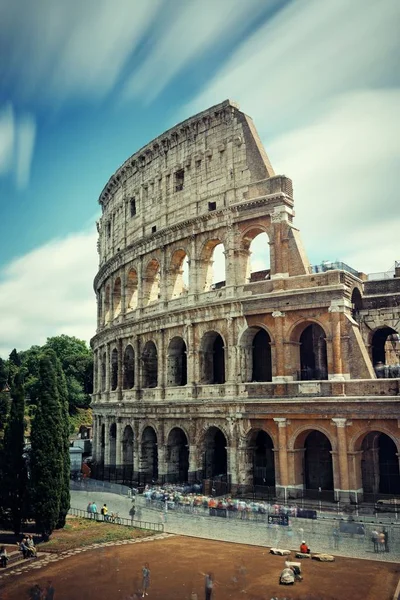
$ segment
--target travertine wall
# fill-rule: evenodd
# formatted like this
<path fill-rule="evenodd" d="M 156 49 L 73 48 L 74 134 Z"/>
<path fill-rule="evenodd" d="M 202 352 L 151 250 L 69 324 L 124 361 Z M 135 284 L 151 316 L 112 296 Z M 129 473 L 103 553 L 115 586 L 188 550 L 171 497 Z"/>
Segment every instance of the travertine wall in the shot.
<path fill-rule="evenodd" d="M 355 459 L 360 438 L 375 430 L 387 434 L 400 452 L 398 433 L 399 380 L 376 380 L 362 320 L 354 314 L 354 289 L 362 298 L 365 283 L 350 273 L 341 270 L 313 274 L 294 222 L 292 182 L 286 176 L 275 175 L 251 120 L 228 100 L 181 123 L 137 152 L 114 174 L 99 197 L 103 213 L 98 225 L 100 265 L 94 284 L 98 302 L 98 330 L 92 341 L 95 357 L 94 389 L 95 459 L 103 464 L 130 465 L 133 478 L 145 473 L 151 478 L 185 473 L 192 479 L 226 475 L 233 484 L 249 484 L 255 477 L 254 449 L 260 446 L 259 432 L 265 432 L 274 453 L 274 476 L 269 466 L 268 484 L 293 495 L 315 480 L 305 473 L 304 461 L 310 461 L 312 432 L 323 434 L 332 450 L 332 489 L 343 498 L 362 493 L 361 462 Z M 260 276 L 250 274 L 251 243 L 261 232 L 269 235 L 264 254 L 270 258 L 270 269 Z M 215 247 L 224 246 L 225 277 L 218 283 L 212 277 Z M 376 311 L 375 328 L 383 326 Z M 187 263 L 188 281 L 182 276 Z"/>

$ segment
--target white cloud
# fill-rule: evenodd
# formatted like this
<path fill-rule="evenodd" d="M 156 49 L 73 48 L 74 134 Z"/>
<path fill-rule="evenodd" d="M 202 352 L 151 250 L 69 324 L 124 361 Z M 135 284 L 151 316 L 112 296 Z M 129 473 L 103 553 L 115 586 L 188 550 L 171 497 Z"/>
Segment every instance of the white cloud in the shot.
<path fill-rule="evenodd" d="M 176 2 L 171 4 L 172 10 L 169 14 L 169 19 L 163 23 L 163 27 L 154 38 L 152 47 L 144 61 L 127 81 L 123 92 L 125 98 L 142 97 L 151 100 L 158 96 L 175 75 L 194 60 L 199 60 L 209 49 L 221 46 L 226 40 L 238 35 L 266 9 L 266 4 L 259 0 L 217 0 L 193 0 L 184 3 Z M 279 0 L 269 0 L 270 9 L 276 4 Z"/>
<path fill-rule="evenodd" d="M 8 104 L 0 113 L 0 176 L 4 176 L 14 172 L 17 185 L 20 189 L 25 188 L 28 184 L 35 140 L 36 130 L 36 124 L 34 118 L 28 114 L 16 115 L 12 105 Z"/>
<path fill-rule="evenodd" d="M 98 259 L 96 249 L 97 234 L 91 231 L 74 234 L 64 239 L 54 240 L 11 262 L 0 272 L 0 330 L 2 334 L 0 349 L 0 355 L 6 358 L 14 347 L 20 350 L 26 349 L 35 344 L 43 344 L 47 337 L 64 333 L 88 340 L 94 335 L 96 326 L 96 303 L 92 285 L 93 279 L 98 269 Z"/>

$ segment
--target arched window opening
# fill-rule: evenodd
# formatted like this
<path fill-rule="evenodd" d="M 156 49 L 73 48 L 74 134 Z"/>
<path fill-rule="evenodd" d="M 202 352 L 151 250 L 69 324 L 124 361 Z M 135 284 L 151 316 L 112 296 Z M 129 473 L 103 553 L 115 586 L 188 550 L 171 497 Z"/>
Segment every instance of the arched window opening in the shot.
<path fill-rule="evenodd" d="M 351 298 L 351 303 L 352 307 L 351 311 L 352 313 L 352 317 L 355 321 L 359 322 L 360 318 L 360 310 L 361 312 L 363 306 L 361 294 L 358 288 L 354 288 Z"/>
<path fill-rule="evenodd" d="M 117 349 L 113 349 L 111 356 L 111 390 L 115 390 L 117 389 L 118 381 L 118 353 Z"/>
<path fill-rule="evenodd" d="M 331 453 L 332 449 L 329 439 L 322 433 L 318 431 L 312 431 L 307 436 L 305 442 L 304 465 L 303 471 L 305 480 L 304 482 L 307 490 L 329 491 L 333 490 L 333 476 L 332 457 Z"/>
<path fill-rule="evenodd" d="M 208 429 L 205 439 L 204 460 L 204 475 L 206 479 L 217 477 L 227 476 L 227 443 L 224 433 L 218 428 L 213 426 Z"/>
<path fill-rule="evenodd" d="M 248 277 L 250 282 L 260 281 L 270 279 L 270 255 L 269 238 L 266 232 L 262 232 L 255 236 L 250 243 L 249 249 L 248 268 L 247 267 Z"/>
<path fill-rule="evenodd" d="M 115 281 L 114 285 L 113 298 L 114 318 L 118 317 L 121 312 L 121 279 L 118 277 Z"/>
<path fill-rule="evenodd" d="M 306 380 L 324 380 L 328 378 L 327 355 L 325 333 L 323 329 L 317 324 L 311 324 L 305 328 L 300 337 L 300 372 L 297 379 Z"/>
<path fill-rule="evenodd" d="M 106 353 L 104 353 L 102 357 L 101 368 L 101 390 L 102 392 L 106 391 L 106 368 L 107 362 Z"/>
<path fill-rule="evenodd" d="M 251 445 L 253 461 L 252 467 L 253 473 L 253 484 L 262 486 L 273 487 L 275 486 L 275 469 L 273 445 L 272 438 L 263 430 L 255 432 Z"/>
<path fill-rule="evenodd" d="M 149 426 L 144 429 L 142 437 L 141 450 L 141 472 L 145 474 L 150 479 L 156 481 L 158 478 L 158 452 L 157 437 L 153 428 Z"/>
<path fill-rule="evenodd" d="M 167 478 L 170 483 L 184 483 L 188 481 L 189 459 L 189 450 L 188 441 L 186 435 L 181 428 L 176 427 L 171 430 L 168 438 L 167 449 L 167 462 L 168 474 Z"/>
<path fill-rule="evenodd" d="M 106 436 L 105 429 L 105 424 L 101 424 L 100 437 L 100 464 L 104 466 L 105 450 L 105 434 Z"/>
<path fill-rule="evenodd" d="M 180 296 L 188 292 L 189 274 L 189 265 L 188 258 L 184 250 L 180 249 L 173 254 L 170 270 L 170 296 L 172 299 Z"/>
<path fill-rule="evenodd" d="M 107 324 L 110 322 L 110 312 L 111 294 L 111 290 L 110 285 L 107 285 L 105 289 L 104 304 L 104 323 Z"/>
<path fill-rule="evenodd" d="M 123 385 L 124 389 L 132 389 L 134 385 L 134 370 L 135 365 L 134 356 L 134 351 L 132 346 L 128 345 L 125 350 L 124 354 L 123 369 L 124 369 L 123 374 Z"/>
<path fill-rule="evenodd" d="M 396 377 L 400 377 L 400 336 L 395 330 L 390 327 L 382 327 L 375 331 L 372 338 L 372 360 L 376 374 L 378 378 Z"/>
<path fill-rule="evenodd" d="M 205 291 L 222 288 L 226 285 L 225 260 L 224 246 L 220 240 L 215 239 L 208 241 L 203 250 L 202 257 L 202 265 L 198 272 L 199 280 L 199 289 Z"/>
<path fill-rule="evenodd" d="M 132 428 L 130 425 L 127 425 L 124 430 L 122 440 L 122 458 L 123 466 L 122 477 L 123 481 L 129 482 L 132 480 L 133 470 L 133 462 L 134 464 L 133 456 L 134 446 L 133 442 L 134 440 L 134 436 Z"/>
<path fill-rule="evenodd" d="M 272 381 L 271 341 L 270 337 L 264 329 L 260 329 L 256 335 L 254 336 L 252 350 L 252 381 L 257 382 Z"/>
<path fill-rule="evenodd" d="M 361 464 L 362 482 L 364 494 L 364 500 L 373 501 L 376 494 L 385 494 L 396 495 L 400 494 L 400 484 L 399 463 L 396 445 L 388 435 L 375 431 L 366 434 L 361 446 L 362 454 Z M 368 498 L 367 494 L 372 494 L 374 497 Z"/>
<path fill-rule="evenodd" d="M 127 311 L 131 311 L 137 309 L 138 299 L 138 281 L 137 272 L 133 269 L 129 271 L 127 281 Z"/>
<path fill-rule="evenodd" d="M 160 265 L 156 259 L 152 259 L 148 264 L 145 272 L 144 283 L 144 305 L 149 304 L 158 301 L 160 294 Z"/>
<path fill-rule="evenodd" d="M 183 339 L 179 337 L 174 337 L 169 344 L 168 353 L 167 382 L 167 386 L 183 386 L 187 384 L 187 362 L 186 345 Z"/>
<path fill-rule="evenodd" d="M 208 384 L 221 384 L 225 383 L 225 356 L 224 343 L 222 337 L 217 332 L 213 331 L 205 334 L 202 344 L 202 355 L 201 353 L 202 363 L 201 369 L 202 375 L 202 382 Z"/>
<path fill-rule="evenodd" d="M 142 356 L 143 370 L 143 388 L 150 388 L 157 387 L 158 383 L 158 361 L 157 350 L 155 345 L 153 341 L 148 341 L 145 346 L 143 352 Z"/>
<path fill-rule="evenodd" d="M 114 423 L 110 426 L 109 435 L 109 456 L 110 460 L 109 464 L 110 468 L 115 468 L 116 464 L 116 424 Z"/>

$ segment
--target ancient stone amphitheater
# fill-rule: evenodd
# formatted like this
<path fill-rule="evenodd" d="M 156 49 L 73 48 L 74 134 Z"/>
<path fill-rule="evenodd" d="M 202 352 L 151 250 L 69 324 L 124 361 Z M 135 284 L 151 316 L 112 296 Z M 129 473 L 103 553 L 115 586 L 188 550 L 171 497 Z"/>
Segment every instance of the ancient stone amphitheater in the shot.
<path fill-rule="evenodd" d="M 98 225 L 100 266 L 94 284 L 98 302 L 97 332 L 92 341 L 95 358 L 93 407 L 94 411 L 94 465 L 97 476 L 124 482 L 165 481 L 202 481 L 220 491 L 250 491 L 256 485 L 282 497 L 314 496 L 357 501 L 381 494 L 400 494 L 399 462 L 400 450 L 399 341 L 400 269 L 372 280 L 341 262 L 311 267 L 294 223 L 293 183 L 287 176 L 275 174 L 251 119 L 233 102 L 225 101 L 173 127 L 131 156 L 109 180 L 99 198 L 103 213 Z"/>

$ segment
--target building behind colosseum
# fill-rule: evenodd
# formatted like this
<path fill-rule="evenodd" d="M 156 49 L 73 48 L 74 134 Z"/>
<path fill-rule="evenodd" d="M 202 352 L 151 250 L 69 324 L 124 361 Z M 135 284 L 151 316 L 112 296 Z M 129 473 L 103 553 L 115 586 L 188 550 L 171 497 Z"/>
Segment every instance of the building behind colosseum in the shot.
<path fill-rule="evenodd" d="M 95 359 L 93 406 L 94 418 L 94 465 L 97 476 L 122 482 L 166 481 L 202 481 L 220 491 L 246 491 L 262 485 L 280 498 L 318 495 L 342 501 L 368 499 L 377 494 L 400 494 L 399 460 L 400 452 L 400 265 L 387 276 L 372 280 L 341 263 L 325 263 L 319 267 L 311 267 L 294 221 L 293 183 L 286 175 L 276 175 L 250 118 L 234 103 L 227 100 L 173 127 L 130 157 L 109 180 L 99 198 L 103 213 L 98 224 L 100 265 L 94 283 L 98 304 L 97 331 L 92 341 Z M 261 240 L 267 266 L 260 271 L 252 260 L 252 247 Z M 212 269 L 215 256 L 223 249 L 221 269 Z"/>

